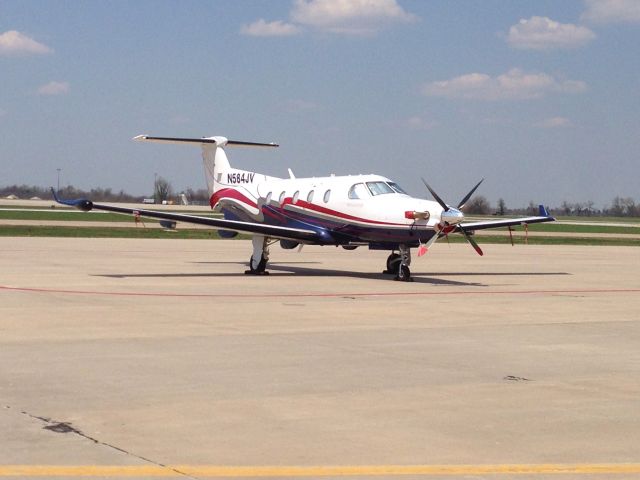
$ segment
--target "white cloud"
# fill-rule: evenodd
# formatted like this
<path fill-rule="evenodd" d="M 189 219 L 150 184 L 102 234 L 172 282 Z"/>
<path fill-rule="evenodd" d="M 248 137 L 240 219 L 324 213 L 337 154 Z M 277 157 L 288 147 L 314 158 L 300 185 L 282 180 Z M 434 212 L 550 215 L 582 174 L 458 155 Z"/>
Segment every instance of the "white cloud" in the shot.
<path fill-rule="evenodd" d="M 500 100 L 519 100 L 540 98 L 551 93 L 581 93 L 587 90 L 587 85 L 581 81 L 557 79 L 547 73 L 526 73 L 519 69 L 514 68 L 503 74 L 495 77 L 480 73 L 472 73 L 455 77 L 449 80 L 432 82 L 424 85 L 422 90 L 425 95 L 455 99 Z"/>
<path fill-rule="evenodd" d="M 414 116 L 407 119 L 406 123 L 409 128 L 413 130 L 429 130 L 439 125 L 439 123 L 433 120 L 427 120 L 419 116 Z"/>
<path fill-rule="evenodd" d="M 300 29 L 298 26 L 278 20 L 279 21 L 267 22 L 263 19 L 260 19 L 248 25 L 243 25 L 240 30 L 240 33 L 244 35 L 268 37 L 277 36 L 291 36 L 300 33 Z"/>
<path fill-rule="evenodd" d="M 520 49 L 546 50 L 568 48 L 575 48 L 583 46 L 595 38 L 595 34 L 591 30 L 586 27 L 572 24 L 562 24 L 547 17 L 532 16 L 530 19 L 522 19 L 515 25 L 511 26 L 508 34 L 507 41 L 512 47 Z"/>
<path fill-rule="evenodd" d="M 558 117 L 554 117 L 548 118 L 534 124 L 534 126 L 541 128 L 553 129 L 560 128 L 564 128 L 572 126 L 571 122 L 568 118 L 564 117 L 556 116 Z"/>
<path fill-rule="evenodd" d="M 585 0 L 586 10 L 581 16 L 581 20 L 599 24 L 614 23 L 640 23 L 640 0 Z"/>
<path fill-rule="evenodd" d="M 59 95 L 68 93 L 69 89 L 69 82 L 62 82 L 52 81 L 48 83 L 39 87 L 37 91 L 38 95 Z"/>
<path fill-rule="evenodd" d="M 50 47 L 38 42 L 27 36 L 15 30 L 11 30 L 0 34 L 0 56 L 36 54 L 43 54 L 50 53 L 53 51 Z"/>
<path fill-rule="evenodd" d="M 290 22 L 279 20 L 271 22 L 260 19 L 248 25 L 243 25 L 240 29 L 240 34 L 254 36 L 291 36 L 301 33 L 306 27 L 324 32 L 354 35 L 373 35 L 385 27 L 393 23 L 404 22 L 413 22 L 419 18 L 415 15 L 407 12 L 394 0 L 294 0 L 293 5 L 289 13 Z"/>
<path fill-rule="evenodd" d="M 394 0 L 296 0 L 290 15 L 291 19 L 296 23 L 328 32 L 361 35 L 367 35 L 375 33 L 390 23 L 399 22 L 411 22 L 417 20 L 417 16 L 407 12 Z"/>

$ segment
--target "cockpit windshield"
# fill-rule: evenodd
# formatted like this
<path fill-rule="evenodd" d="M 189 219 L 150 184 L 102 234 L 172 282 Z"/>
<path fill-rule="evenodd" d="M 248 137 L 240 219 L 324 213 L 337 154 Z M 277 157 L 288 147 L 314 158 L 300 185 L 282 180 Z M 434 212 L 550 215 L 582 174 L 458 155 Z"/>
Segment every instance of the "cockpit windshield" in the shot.
<path fill-rule="evenodd" d="M 367 182 L 366 184 L 370 192 L 374 196 L 382 194 L 395 193 L 395 191 L 386 183 L 382 181 L 378 181 L 374 182 Z"/>
<path fill-rule="evenodd" d="M 406 193 L 399 185 L 393 182 L 374 181 L 376 182 L 367 182 L 366 184 L 369 190 L 373 196 L 384 194 L 390 194 L 397 193 L 406 195 Z"/>

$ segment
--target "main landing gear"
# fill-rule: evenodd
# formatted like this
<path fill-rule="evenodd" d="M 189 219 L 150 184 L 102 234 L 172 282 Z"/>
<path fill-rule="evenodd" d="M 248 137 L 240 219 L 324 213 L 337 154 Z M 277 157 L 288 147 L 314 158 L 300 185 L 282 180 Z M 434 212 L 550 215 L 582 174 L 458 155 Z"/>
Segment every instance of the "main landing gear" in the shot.
<path fill-rule="evenodd" d="M 405 245 L 400 245 L 399 248 L 400 253 L 392 252 L 387 259 L 387 269 L 382 272 L 385 274 L 395 274 L 394 280 L 399 281 L 405 281 L 410 282 L 414 280 L 411 277 L 409 266 L 411 262 L 411 256 L 410 249 Z"/>
<path fill-rule="evenodd" d="M 258 275 L 267 275 L 270 273 L 265 269 L 269 258 L 269 249 L 268 238 L 263 236 L 256 235 L 252 237 L 253 253 L 249 260 L 249 269 L 244 272 L 245 274 Z"/>

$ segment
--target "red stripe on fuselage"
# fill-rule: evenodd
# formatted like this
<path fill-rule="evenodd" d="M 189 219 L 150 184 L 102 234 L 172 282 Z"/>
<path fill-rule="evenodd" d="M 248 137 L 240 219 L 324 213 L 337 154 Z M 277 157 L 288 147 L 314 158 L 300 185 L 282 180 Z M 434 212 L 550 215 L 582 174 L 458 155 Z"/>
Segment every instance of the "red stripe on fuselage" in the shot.
<path fill-rule="evenodd" d="M 221 200 L 227 198 L 237 200 L 255 208 L 257 208 L 257 204 L 255 202 L 244 195 L 237 190 L 232 188 L 225 188 L 214 192 L 210 199 L 210 205 L 213 209 L 217 203 Z"/>
<path fill-rule="evenodd" d="M 335 217 L 339 219 L 344 220 L 360 222 L 372 225 L 389 226 L 398 226 L 405 227 L 410 226 L 405 224 L 379 221 L 364 218 L 351 215 L 302 200 L 293 203 L 292 197 L 286 197 L 280 207 L 280 211 L 285 212 L 285 206 L 290 205 L 301 208 L 309 212 L 313 212 Z M 235 189 L 231 188 L 224 188 L 216 192 L 211 196 L 210 203 L 212 208 L 220 201 L 227 198 L 239 201 L 255 208 L 258 207 L 256 203 Z M 318 220 L 324 220 L 319 217 Z"/>
<path fill-rule="evenodd" d="M 282 208 L 288 204 L 318 213 L 320 213 L 336 217 L 343 219 L 378 225 L 401 226 L 408 226 L 404 224 L 394 223 L 372 220 L 347 214 L 318 205 L 307 202 L 303 200 L 299 200 L 294 204 L 291 197 L 285 199 Z"/>

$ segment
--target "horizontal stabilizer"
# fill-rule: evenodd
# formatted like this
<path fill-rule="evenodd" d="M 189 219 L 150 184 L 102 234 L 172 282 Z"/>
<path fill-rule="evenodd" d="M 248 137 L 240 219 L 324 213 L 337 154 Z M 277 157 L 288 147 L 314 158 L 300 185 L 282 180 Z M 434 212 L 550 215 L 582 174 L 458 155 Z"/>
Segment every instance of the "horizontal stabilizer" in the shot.
<path fill-rule="evenodd" d="M 214 137 L 192 138 L 163 137 L 159 137 L 144 135 L 138 135 L 132 139 L 138 141 L 146 141 L 159 143 L 182 144 L 191 144 L 200 145 L 213 144 L 221 146 L 237 146 L 260 147 L 278 147 L 279 145 L 275 143 L 262 143 L 228 140 L 227 138 L 218 136 Z"/>

